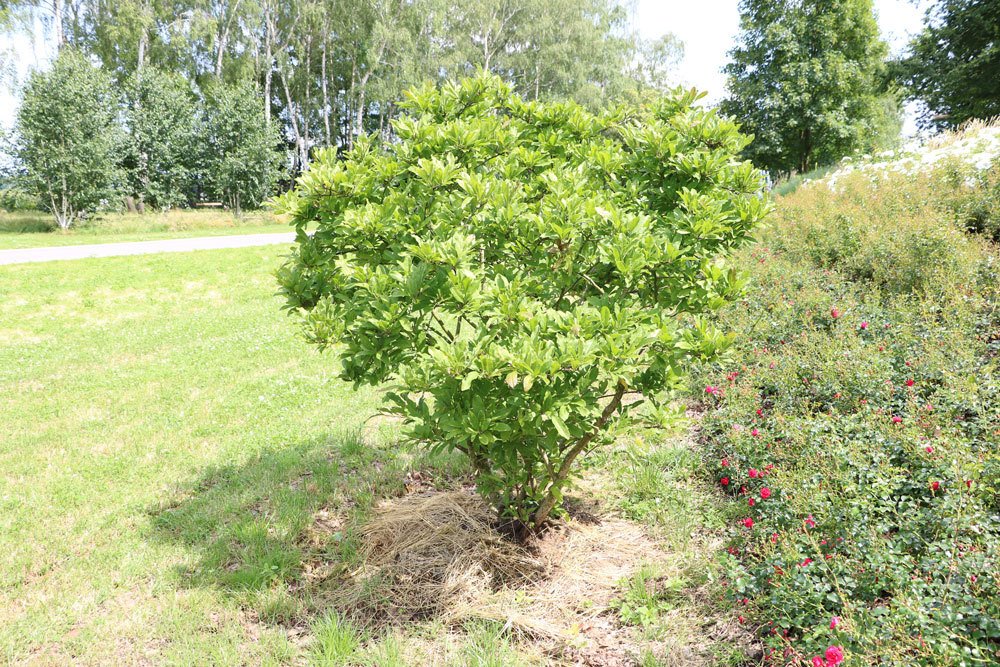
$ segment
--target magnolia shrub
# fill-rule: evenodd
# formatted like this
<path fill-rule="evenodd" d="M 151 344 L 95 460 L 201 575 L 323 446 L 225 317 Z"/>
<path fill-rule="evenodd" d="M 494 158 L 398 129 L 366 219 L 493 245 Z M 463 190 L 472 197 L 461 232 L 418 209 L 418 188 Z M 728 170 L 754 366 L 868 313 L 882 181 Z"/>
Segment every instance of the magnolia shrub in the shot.
<path fill-rule="evenodd" d="M 403 116 L 393 123 L 393 141 L 360 140 L 341 161 L 333 151 L 321 153 L 280 205 L 297 226 L 297 247 L 278 277 L 289 308 L 302 314 L 307 338 L 321 347 L 339 346 L 343 377 L 356 383 L 390 383 L 389 410 L 403 417 L 412 436 L 435 450 L 455 449 L 469 456 L 479 490 L 514 526 L 537 530 L 557 509 L 578 457 L 608 440 L 609 427 L 644 401 L 655 401 L 678 382 L 685 362 L 714 356 L 731 340 L 698 317 L 732 300 L 743 286 L 740 277 L 722 263 L 727 252 L 743 243 L 768 210 L 759 171 L 736 157 L 748 141 L 731 121 L 693 105 L 699 94 L 679 91 L 645 106 L 620 106 L 595 115 L 574 103 L 524 102 L 496 77 L 484 75 L 460 82 L 410 93 Z"/>

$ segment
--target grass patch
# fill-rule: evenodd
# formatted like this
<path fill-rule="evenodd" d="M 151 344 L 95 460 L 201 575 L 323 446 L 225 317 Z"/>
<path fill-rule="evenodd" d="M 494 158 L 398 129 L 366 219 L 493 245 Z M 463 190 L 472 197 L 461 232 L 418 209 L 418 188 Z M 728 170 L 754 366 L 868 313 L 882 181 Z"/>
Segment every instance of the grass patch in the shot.
<path fill-rule="evenodd" d="M 420 618 L 379 628 L 337 611 L 330 592 L 363 563 L 361 531 L 383 499 L 462 482 L 466 464 L 456 456 L 433 457 L 398 443 L 396 424 L 369 419 L 380 405 L 375 390 L 352 388 L 337 379 L 336 357 L 318 353 L 298 338 L 295 323 L 282 313 L 270 272 L 281 262 L 282 248 L 264 247 L 0 267 L 0 550 L 0 663 L 303 664 L 544 664 L 552 645 L 598 661 L 608 657 L 586 648 L 592 632 L 620 631 L 607 609 L 619 580 L 631 576 L 633 565 L 662 549 L 662 561 L 693 562 L 707 553 L 682 514 L 702 504 L 704 489 L 668 509 L 617 516 L 627 506 L 633 475 L 643 479 L 636 492 L 651 502 L 664 484 L 695 489 L 689 455 L 672 451 L 685 429 L 600 454 L 573 503 L 601 518 L 601 524 L 578 523 L 565 542 L 552 542 L 563 572 L 531 589 L 499 591 L 492 617 Z M 617 656 L 680 655 L 693 644 L 719 644 L 718 633 L 700 637 L 693 624 L 711 624 L 713 611 L 694 585 L 661 622 L 664 634 L 684 635 L 671 647 L 662 639 L 648 640 L 623 626 Z M 509 612 L 546 614 L 564 635 L 543 640 L 506 623 Z M 599 554 L 610 545 L 616 553 L 636 552 L 619 561 Z M 687 539 L 670 527 L 686 521 Z M 703 582 L 704 572 L 684 581 Z"/>
<path fill-rule="evenodd" d="M 772 193 L 778 196 L 782 196 L 790 194 L 796 191 L 805 182 L 822 178 L 835 170 L 840 166 L 838 162 L 834 164 L 817 167 L 807 172 L 800 174 L 796 174 L 781 179 L 775 183 L 772 189 Z"/>
<path fill-rule="evenodd" d="M 143 214 L 111 213 L 99 214 L 66 232 L 57 229 L 48 213 L 36 211 L 0 212 L 0 249 L 9 249 L 179 238 L 202 236 L 285 232 L 290 230 L 289 226 L 281 222 L 270 213 L 265 211 L 249 213 L 238 217 L 224 210 L 176 209 L 166 212 L 150 212 Z"/>
<path fill-rule="evenodd" d="M 363 446 L 358 434 L 375 405 L 372 392 L 354 391 L 335 379 L 334 359 L 311 351 L 295 337 L 293 324 L 279 310 L 270 271 L 280 260 L 277 248 L 256 248 L 4 267 L 0 272 L 0 401 L 4 436 L 0 444 L 0 547 L 6 555 L 0 566 L 0 661 L 18 662 L 32 655 L 51 662 L 122 662 L 146 660 L 181 663 L 282 661 L 289 649 L 285 629 L 254 623 L 256 615 L 281 614 L 286 601 L 270 598 L 269 587 L 300 572 L 305 552 L 296 541 L 319 505 L 362 504 L 376 481 L 369 468 L 382 458 L 386 468 L 403 465 L 404 452 L 386 449 L 385 441 Z"/>

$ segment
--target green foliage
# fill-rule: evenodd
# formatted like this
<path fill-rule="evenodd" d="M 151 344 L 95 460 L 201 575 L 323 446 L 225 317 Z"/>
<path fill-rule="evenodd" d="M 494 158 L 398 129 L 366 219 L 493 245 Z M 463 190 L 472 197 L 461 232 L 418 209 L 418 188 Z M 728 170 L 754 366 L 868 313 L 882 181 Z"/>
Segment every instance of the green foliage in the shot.
<path fill-rule="evenodd" d="M 142 204 L 148 204 L 159 209 L 167 209 L 188 203 L 191 199 L 194 174 L 198 168 L 197 159 L 200 154 L 196 129 L 198 110 L 189 84 L 179 77 L 146 67 L 140 74 L 133 77 L 126 87 L 125 122 L 128 133 L 124 162 L 129 194 Z"/>
<path fill-rule="evenodd" d="M 617 610 L 622 622 L 627 625 L 635 625 L 649 628 L 657 623 L 661 613 L 670 609 L 674 598 L 679 597 L 688 582 L 682 577 L 665 578 L 659 575 L 656 568 L 647 564 L 640 567 L 638 571 L 624 583 L 624 592 L 621 598 L 612 602 L 612 607 Z"/>
<path fill-rule="evenodd" d="M 939 184 L 953 182 L 949 175 L 939 172 L 931 176 L 915 174 L 889 174 L 881 177 L 876 188 L 869 176 L 859 172 L 837 180 L 837 193 L 821 182 L 802 188 L 784 202 L 785 233 L 773 240 L 774 247 L 801 261 L 836 270 L 851 279 L 890 295 L 929 292 L 940 293 L 956 289 L 974 279 L 980 263 L 977 241 L 967 236 L 948 208 L 962 207 L 953 184 L 942 189 Z M 888 227 L 894 231 L 891 235 L 884 232 Z"/>
<path fill-rule="evenodd" d="M 740 258 L 752 270 L 754 286 L 741 307 L 724 313 L 724 324 L 746 328 L 727 363 L 700 377 L 699 387 L 711 386 L 702 434 L 708 453 L 706 471 L 729 502 L 728 589 L 739 613 L 763 636 L 776 663 L 802 664 L 831 646 L 843 646 L 852 664 L 995 664 L 1000 633 L 1000 517 L 997 512 L 1000 382 L 997 363 L 1000 295 L 996 273 L 996 246 L 971 233 L 953 202 L 971 199 L 968 182 L 945 166 L 930 174 L 854 178 L 839 182 L 836 194 L 818 183 L 779 200 L 775 223 L 757 248 Z M 746 310 L 767 314 L 747 322 Z"/>
<path fill-rule="evenodd" d="M 959 224 L 967 231 L 986 236 L 995 241 L 1000 241 L 1000 161 L 989 169 L 979 170 L 957 165 L 951 168 L 948 173 L 948 186 L 935 191 L 935 199 L 955 215 Z"/>
<path fill-rule="evenodd" d="M 208 180 L 215 193 L 238 214 L 245 208 L 257 208 L 273 195 L 278 181 L 283 173 L 282 155 L 278 148 L 280 141 L 276 124 L 266 122 L 259 100 L 259 90 L 250 83 L 219 85 L 212 90 L 206 103 L 205 156 L 204 163 Z"/>
<path fill-rule="evenodd" d="M 354 625 L 335 614 L 331 614 L 313 625 L 313 630 L 315 637 L 315 642 L 312 652 L 312 663 L 318 666 L 327 667 L 341 667 L 354 663 L 362 642 L 360 631 Z"/>
<path fill-rule="evenodd" d="M 33 73 L 27 84 L 17 118 L 18 147 L 17 155 L 25 171 L 24 186 L 37 195 L 41 206 L 53 214 L 59 227 L 66 229 L 83 215 L 109 203 L 120 177 L 116 161 L 122 138 L 116 116 L 118 101 L 112 91 L 108 77 L 89 63 L 83 55 L 71 50 L 63 50 L 50 71 Z"/>
<path fill-rule="evenodd" d="M 394 122 L 398 141 L 384 146 L 363 140 L 341 161 L 324 152 L 282 204 L 298 227 L 298 247 L 278 277 L 289 308 L 303 311 L 306 336 L 319 346 L 341 345 L 344 377 L 358 383 L 393 382 L 392 411 L 405 417 L 413 437 L 434 448 L 464 451 L 474 466 L 478 488 L 508 519 L 537 528 L 559 502 L 577 457 L 605 439 L 610 424 L 633 407 L 621 399 L 629 391 L 653 400 L 676 384 L 682 361 L 714 357 L 731 339 L 698 318 L 735 297 L 744 283 L 720 258 L 743 242 L 768 209 L 759 172 L 734 158 L 746 142 L 729 120 L 692 106 L 696 93 L 675 93 L 648 107 L 622 107 L 595 116 L 573 103 L 526 103 L 495 77 L 481 77 L 413 93 L 406 106 L 410 114 Z"/>
<path fill-rule="evenodd" d="M 898 73 L 910 97 L 925 102 L 930 113 L 923 124 L 938 127 L 956 127 L 971 119 L 989 119 L 1000 115 L 1000 50 L 1000 3 L 980 0 L 938 0 L 927 13 L 927 26 L 910 44 L 909 53 L 898 65 Z"/>
<path fill-rule="evenodd" d="M 825 0 L 741 0 L 742 32 L 738 45 L 731 53 L 733 62 L 726 67 L 730 97 L 722 103 L 723 110 L 737 118 L 755 138 L 745 154 L 758 165 L 774 173 L 805 172 L 859 150 L 884 147 L 894 139 L 900 129 L 898 103 L 884 91 L 886 45 L 880 38 L 871 0 L 846 0 L 838 3 Z"/>

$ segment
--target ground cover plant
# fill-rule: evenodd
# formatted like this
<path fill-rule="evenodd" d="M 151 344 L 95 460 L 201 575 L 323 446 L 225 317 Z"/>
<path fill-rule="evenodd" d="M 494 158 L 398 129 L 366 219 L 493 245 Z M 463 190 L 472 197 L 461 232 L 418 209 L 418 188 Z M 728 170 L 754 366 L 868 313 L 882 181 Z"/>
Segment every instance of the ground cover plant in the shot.
<path fill-rule="evenodd" d="M 744 243 L 768 210 L 760 172 L 736 156 L 748 141 L 731 121 L 694 105 L 696 92 L 678 92 L 645 105 L 623 105 L 595 114 L 574 103 L 527 103 L 497 77 L 482 76 L 413 92 L 405 106 L 408 114 L 394 121 L 395 142 L 359 141 L 343 162 L 322 153 L 281 205 L 299 229 L 297 250 L 278 276 L 290 310 L 302 314 L 306 336 L 321 347 L 337 346 L 344 379 L 359 383 L 390 383 L 390 412 L 405 418 L 410 436 L 435 451 L 458 451 L 470 458 L 477 489 L 520 534 L 543 527 L 559 505 L 578 456 L 606 441 L 609 425 L 643 401 L 624 401 L 626 393 L 654 402 L 677 385 L 683 363 L 713 357 L 730 340 L 700 317 L 736 297 L 743 283 L 724 263 L 725 254 Z"/>
<path fill-rule="evenodd" d="M 764 638 L 771 664 L 985 665 L 1000 661 L 1000 507 L 996 479 L 1000 463 L 997 358 L 1000 329 L 996 251 L 992 236 L 997 167 L 981 174 L 962 164 L 942 165 L 924 174 L 845 175 L 832 190 L 821 179 L 778 201 L 774 225 L 758 245 L 740 256 L 754 284 L 744 301 L 724 318 L 738 334 L 733 358 L 696 382 L 707 413 L 702 421 L 707 475 L 729 500 L 728 589 L 740 620 Z"/>

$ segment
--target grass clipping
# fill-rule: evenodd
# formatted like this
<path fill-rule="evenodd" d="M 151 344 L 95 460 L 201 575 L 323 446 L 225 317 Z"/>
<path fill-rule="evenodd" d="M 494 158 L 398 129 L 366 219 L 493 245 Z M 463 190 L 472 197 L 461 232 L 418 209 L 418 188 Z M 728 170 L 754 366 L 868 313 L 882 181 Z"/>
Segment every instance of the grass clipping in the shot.
<path fill-rule="evenodd" d="M 526 585 L 544 576 L 547 570 L 545 562 L 525 548 L 506 539 L 494 529 L 495 515 L 478 496 L 466 491 L 417 493 L 383 503 L 360 532 L 361 567 L 351 573 L 349 580 L 335 595 L 335 604 L 342 609 L 393 623 L 435 616 L 447 618 L 461 609 L 469 609 L 506 587 Z"/>

